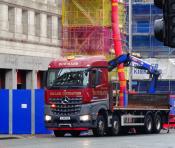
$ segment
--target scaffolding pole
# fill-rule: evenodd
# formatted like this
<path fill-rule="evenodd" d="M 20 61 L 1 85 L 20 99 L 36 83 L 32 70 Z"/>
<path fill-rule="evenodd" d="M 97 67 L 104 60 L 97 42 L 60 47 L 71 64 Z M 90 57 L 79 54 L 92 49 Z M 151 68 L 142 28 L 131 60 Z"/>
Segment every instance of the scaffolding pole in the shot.
<path fill-rule="evenodd" d="M 129 51 L 131 55 L 132 52 L 132 0 L 129 0 Z M 132 76 L 133 78 L 132 71 L 132 65 L 129 69 L 129 91 L 132 91 Z"/>

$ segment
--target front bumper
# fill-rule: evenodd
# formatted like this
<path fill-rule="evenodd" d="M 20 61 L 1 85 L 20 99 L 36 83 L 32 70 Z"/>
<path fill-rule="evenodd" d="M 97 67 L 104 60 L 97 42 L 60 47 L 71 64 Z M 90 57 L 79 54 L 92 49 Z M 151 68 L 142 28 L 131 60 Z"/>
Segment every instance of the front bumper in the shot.
<path fill-rule="evenodd" d="M 75 129 L 76 128 L 80 129 L 81 128 L 87 128 L 89 129 L 96 128 L 97 124 L 97 116 L 99 111 L 103 106 L 103 108 L 107 108 L 107 104 L 110 104 L 106 101 L 99 101 L 101 102 L 97 102 L 88 104 L 82 104 L 80 112 L 76 114 L 72 115 L 64 115 L 54 114 L 51 109 L 49 105 L 45 105 L 45 115 L 47 115 L 51 116 L 51 120 L 49 121 L 45 121 L 46 128 L 50 129 L 54 129 L 69 128 Z M 79 117 L 84 115 L 89 115 L 90 117 L 91 118 L 87 121 L 81 121 Z M 68 120 L 63 120 L 65 116 L 66 118 L 67 116 L 71 118 Z M 60 117 L 63 117 L 61 120 Z M 86 119 L 85 117 L 84 119 Z"/>
<path fill-rule="evenodd" d="M 52 129 L 53 128 L 95 128 L 96 126 L 96 120 L 91 119 L 87 121 L 80 121 L 80 115 L 73 115 L 75 116 L 70 116 L 70 120 L 64 120 L 61 119 L 60 120 L 61 116 L 52 116 L 52 117 L 51 121 L 45 121 L 46 128 Z"/>
<path fill-rule="evenodd" d="M 92 108 L 95 108 L 96 110 L 96 105 L 88 104 L 83 104 L 79 113 L 72 115 L 68 116 L 69 120 L 64 120 L 65 117 L 67 117 L 67 115 L 65 116 L 66 115 L 53 114 L 53 113 L 49 105 L 45 105 L 45 115 L 47 115 L 51 116 L 51 120 L 49 121 L 45 121 L 46 128 L 50 128 L 48 129 L 55 128 L 95 128 L 96 126 L 97 111 Z M 84 115 L 89 115 L 90 117 L 91 118 L 87 121 L 81 121 L 79 117 Z"/>

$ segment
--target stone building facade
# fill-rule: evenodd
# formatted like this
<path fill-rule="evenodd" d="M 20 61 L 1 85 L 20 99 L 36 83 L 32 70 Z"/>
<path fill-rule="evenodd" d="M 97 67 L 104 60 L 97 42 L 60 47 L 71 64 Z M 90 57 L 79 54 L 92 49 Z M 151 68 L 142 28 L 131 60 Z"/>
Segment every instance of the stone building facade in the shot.
<path fill-rule="evenodd" d="M 60 50 L 61 42 L 61 0 L 0 0 L 0 89 L 35 89 L 41 87 L 41 82 L 43 71 L 47 69 L 48 63 L 54 58 L 59 58 L 61 54 L 61 48 Z"/>

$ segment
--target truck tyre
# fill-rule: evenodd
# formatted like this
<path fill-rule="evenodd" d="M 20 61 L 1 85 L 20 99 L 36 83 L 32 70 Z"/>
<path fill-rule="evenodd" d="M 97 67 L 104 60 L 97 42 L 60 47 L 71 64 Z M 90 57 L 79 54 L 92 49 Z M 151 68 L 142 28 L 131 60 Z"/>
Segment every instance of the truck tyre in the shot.
<path fill-rule="evenodd" d="M 157 134 L 160 133 L 160 132 L 162 128 L 162 119 L 160 115 L 161 114 L 156 114 L 154 117 L 154 121 L 153 132 Z"/>
<path fill-rule="evenodd" d="M 70 132 L 73 137 L 78 137 L 79 136 L 81 131 L 72 131 Z"/>
<path fill-rule="evenodd" d="M 106 124 L 105 119 L 103 115 L 98 115 L 97 120 L 97 127 L 93 129 L 93 132 L 94 136 L 99 137 L 106 135 L 105 134 Z"/>
<path fill-rule="evenodd" d="M 145 129 L 145 133 L 148 134 L 152 133 L 153 129 L 153 120 L 151 114 L 147 114 L 149 115 L 146 115 L 145 120 L 145 124 L 144 122 L 145 126 L 144 124 Z"/>
<path fill-rule="evenodd" d="M 115 136 L 119 135 L 120 129 L 121 129 L 119 117 L 118 116 L 114 116 L 112 120 L 112 124 L 111 135 Z"/>
<path fill-rule="evenodd" d="M 54 130 L 54 133 L 55 137 L 62 137 L 66 134 L 65 133 L 64 131 L 60 131 Z"/>

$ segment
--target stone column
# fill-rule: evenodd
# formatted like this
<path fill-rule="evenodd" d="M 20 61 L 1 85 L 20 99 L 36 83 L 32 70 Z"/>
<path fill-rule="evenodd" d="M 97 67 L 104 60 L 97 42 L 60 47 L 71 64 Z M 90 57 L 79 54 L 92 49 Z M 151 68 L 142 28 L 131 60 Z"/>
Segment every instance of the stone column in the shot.
<path fill-rule="evenodd" d="M 37 89 L 37 73 L 34 69 L 33 71 L 28 71 L 26 74 L 26 89 Z"/>
<path fill-rule="evenodd" d="M 13 89 L 17 89 L 17 73 L 16 69 L 12 69 L 10 70 L 6 70 L 5 79 L 5 88 L 8 89 L 9 89 L 9 134 L 12 134 L 13 132 Z"/>
<path fill-rule="evenodd" d="M 0 4 L 0 31 L 8 31 L 9 30 L 8 15 L 8 5 L 6 4 Z"/>
<path fill-rule="evenodd" d="M 5 76 L 5 88 L 8 89 L 17 89 L 17 73 L 16 69 L 11 69 L 13 70 L 7 70 Z"/>

